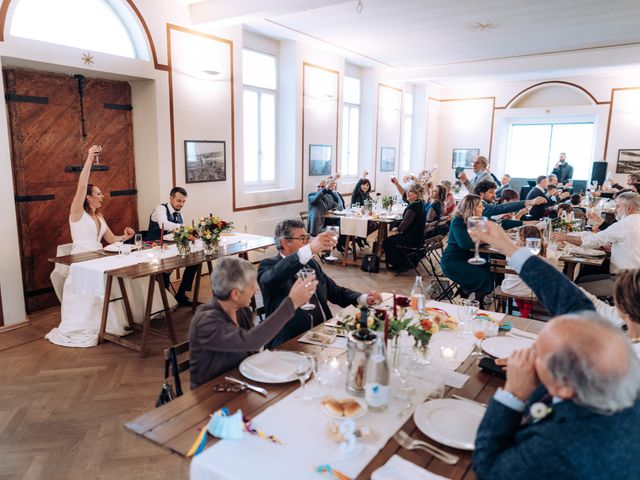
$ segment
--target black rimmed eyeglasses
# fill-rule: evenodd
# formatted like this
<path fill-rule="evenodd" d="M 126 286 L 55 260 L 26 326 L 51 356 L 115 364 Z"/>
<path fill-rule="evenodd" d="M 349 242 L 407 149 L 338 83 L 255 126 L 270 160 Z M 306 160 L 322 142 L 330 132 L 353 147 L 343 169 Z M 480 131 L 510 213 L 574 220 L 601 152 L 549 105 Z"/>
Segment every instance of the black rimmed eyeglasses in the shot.
<path fill-rule="evenodd" d="M 299 240 L 305 242 L 310 241 L 308 240 L 312 237 L 309 235 L 299 235 L 301 236 L 293 237 L 285 237 L 285 239 L 290 240 Z"/>

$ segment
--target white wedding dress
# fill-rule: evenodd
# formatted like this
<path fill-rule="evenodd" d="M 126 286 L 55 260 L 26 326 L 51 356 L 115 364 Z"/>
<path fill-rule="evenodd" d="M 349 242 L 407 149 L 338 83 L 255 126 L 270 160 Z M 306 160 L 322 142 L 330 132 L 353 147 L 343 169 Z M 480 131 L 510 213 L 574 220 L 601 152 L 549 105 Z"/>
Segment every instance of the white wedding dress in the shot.
<path fill-rule="evenodd" d="M 91 347 L 97 345 L 103 305 L 103 297 L 76 292 L 72 276 L 71 270 L 64 283 L 61 311 L 61 324 L 52 330 L 44 337 L 51 342 L 58 345 L 70 347 Z M 83 212 L 81 219 L 77 222 L 69 222 L 73 244 L 71 254 L 99 250 L 103 249 L 101 240 L 107 229 L 106 223 L 102 217 L 98 217 L 100 222 L 100 228 L 97 232 L 96 224 L 88 213 Z M 149 278 L 143 278 L 132 280 L 125 280 L 126 287 L 133 317 L 136 322 L 141 322 L 144 316 Z M 130 333 L 122 299 L 110 303 L 106 328 L 106 332 L 120 336 Z M 152 308 L 152 312 L 160 311 L 163 307 L 157 284 Z M 117 282 L 113 282 L 111 297 L 116 298 L 122 297 Z M 167 292 L 170 307 L 176 307 L 176 302 L 172 295 Z"/>

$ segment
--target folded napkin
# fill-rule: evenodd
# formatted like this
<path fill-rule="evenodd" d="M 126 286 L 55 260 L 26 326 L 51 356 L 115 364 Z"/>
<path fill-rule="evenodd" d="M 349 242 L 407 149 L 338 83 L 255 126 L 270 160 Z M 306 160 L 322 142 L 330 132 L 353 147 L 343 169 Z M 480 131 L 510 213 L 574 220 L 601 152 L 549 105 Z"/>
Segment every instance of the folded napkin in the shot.
<path fill-rule="evenodd" d="M 434 474 L 408 461 L 397 455 L 393 455 L 387 462 L 387 463 L 372 473 L 371 480 L 405 480 L 409 479 L 418 480 L 447 480 L 447 477 Z"/>
<path fill-rule="evenodd" d="M 350 217 L 343 217 L 340 221 L 340 233 L 343 235 L 347 235 L 366 238 L 367 234 L 368 219 L 364 218 Z"/>
<path fill-rule="evenodd" d="M 539 335 L 529 332 L 513 327 L 510 332 L 508 332 L 514 335 L 534 340 L 537 340 L 538 336 Z"/>
<path fill-rule="evenodd" d="M 599 250 L 577 246 L 571 245 L 567 245 L 562 253 L 565 255 L 585 256 L 592 257 L 598 257 L 606 255 L 606 252 Z"/>
<path fill-rule="evenodd" d="M 262 378 L 266 381 L 288 381 L 294 376 L 297 369 L 296 363 L 276 352 L 265 350 L 264 351 L 251 357 L 244 365 L 248 373 L 258 378 Z"/>

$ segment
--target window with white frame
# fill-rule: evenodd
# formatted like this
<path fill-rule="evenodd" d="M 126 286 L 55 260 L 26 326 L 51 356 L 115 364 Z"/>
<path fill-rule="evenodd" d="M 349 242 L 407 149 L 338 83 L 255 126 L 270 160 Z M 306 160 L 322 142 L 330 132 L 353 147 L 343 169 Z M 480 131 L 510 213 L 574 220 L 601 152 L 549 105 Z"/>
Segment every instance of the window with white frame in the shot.
<path fill-rule="evenodd" d="M 45 42 L 132 58 L 149 59 L 145 38 L 134 16 L 122 0 L 19 0 L 13 13 L 10 31 L 11 35 Z"/>
<path fill-rule="evenodd" d="M 511 125 L 508 152 L 505 172 L 516 178 L 533 178 L 551 173 L 561 153 L 566 153 L 568 163 L 574 167 L 573 178 L 577 180 L 588 180 L 592 167 L 595 130 L 593 122 L 559 123 L 515 123 Z"/>
<path fill-rule="evenodd" d="M 276 160 L 277 90 L 277 60 L 275 56 L 248 49 L 243 49 L 243 126 L 244 148 L 244 181 L 246 185 L 261 186 L 275 185 L 277 178 L 276 174 L 277 168 Z"/>
<path fill-rule="evenodd" d="M 408 172 L 411 168 L 411 151 L 412 129 L 413 99 L 413 95 L 405 92 L 404 99 L 402 134 L 402 151 L 401 172 Z"/>
<path fill-rule="evenodd" d="M 342 130 L 342 149 L 340 170 L 340 174 L 344 177 L 354 177 L 358 175 L 359 149 L 360 101 L 361 103 L 360 79 L 354 77 L 344 76 L 344 83 L 343 109 Z"/>

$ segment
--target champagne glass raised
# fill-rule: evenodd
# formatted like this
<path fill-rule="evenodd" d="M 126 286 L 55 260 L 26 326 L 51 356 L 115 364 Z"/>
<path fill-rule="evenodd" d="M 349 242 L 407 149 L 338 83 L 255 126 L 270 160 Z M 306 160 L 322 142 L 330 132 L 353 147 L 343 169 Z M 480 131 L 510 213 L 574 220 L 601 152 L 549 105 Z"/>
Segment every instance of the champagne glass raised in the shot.
<path fill-rule="evenodd" d="M 470 233 L 477 231 L 481 232 L 485 230 L 488 221 L 485 217 L 479 216 L 472 216 L 467 219 L 467 228 Z M 468 263 L 474 265 L 482 265 L 486 263 L 486 260 L 479 255 L 479 241 L 475 240 L 475 255 L 467 261 Z"/>
<path fill-rule="evenodd" d="M 339 236 L 339 227 L 337 226 L 329 226 L 325 229 L 329 232 L 331 232 L 333 240 L 337 243 Z M 339 259 L 337 257 L 333 255 L 333 249 L 332 249 L 328 251 L 328 255 L 324 256 L 324 260 L 335 261 Z"/>
<path fill-rule="evenodd" d="M 313 268 L 305 267 L 301 269 L 296 273 L 298 278 L 302 279 L 304 281 L 310 281 L 311 277 L 315 276 L 315 271 Z M 299 308 L 304 309 L 302 310 L 310 311 L 314 309 L 316 306 L 308 301 Z"/>

